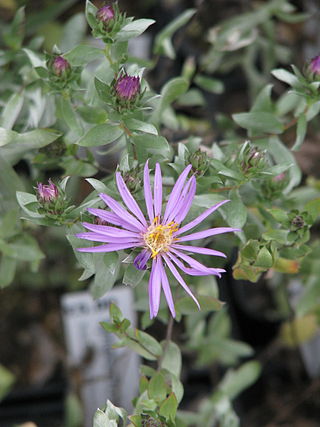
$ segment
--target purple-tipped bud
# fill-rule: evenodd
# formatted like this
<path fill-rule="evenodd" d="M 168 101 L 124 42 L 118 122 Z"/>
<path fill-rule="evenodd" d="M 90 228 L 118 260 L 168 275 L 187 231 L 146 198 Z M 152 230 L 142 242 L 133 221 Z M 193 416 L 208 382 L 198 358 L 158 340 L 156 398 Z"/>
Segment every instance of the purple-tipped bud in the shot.
<path fill-rule="evenodd" d="M 53 61 L 52 65 L 54 73 L 58 76 L 60 76 L 70 69 L 70 65 L 68 61 L 66 59 L 59 55 L 58 57 L 57 55 Z"/>
<path fill-rule="evenodd" d="M 311 59 L 310 64 L 310 69 L 312 73 L 316 74 L 320 74 L 320 55 L 317 56 Z"/>
<path fill-rule="evenodd" d="M 56 185 L 52 183 L 51 179 L 49 179 L 49 185 L 45 185 L 41 183 L 38 183 L 37 187 L 38 199 L 40 202 L 44 202 L 44 203 L 53 201 L 57 199 L 59 194 L 58 189 Z"/>
<path fill-rule="evenodd" d="M 277 175 L 272 178 L 272 181 L 277 182 L 281 182 L 285 179 L 286 175 L 283 171 L 282 173 L 281 173 Z"/>
<path fill-rule="evenodd" d="M 130 101 L 134 100 L 139 93 L 140 91 L 140 81 L 139 77 L 134 76 L 130 76 L 126 74 L 118 78 L 115 85 L 115 90 L 118 97 L 122 100 L 126 100 Z"/>
<path fill-rule="evenodd" d="M 98 20 L 104 23 L 104 24 L 108 24 L 110 20 L 111 20 L 114 18 L 115 14 L 112 6 L 110 5 L 105 5 L 97 11 L 96 16 L 97 20 Z"/>

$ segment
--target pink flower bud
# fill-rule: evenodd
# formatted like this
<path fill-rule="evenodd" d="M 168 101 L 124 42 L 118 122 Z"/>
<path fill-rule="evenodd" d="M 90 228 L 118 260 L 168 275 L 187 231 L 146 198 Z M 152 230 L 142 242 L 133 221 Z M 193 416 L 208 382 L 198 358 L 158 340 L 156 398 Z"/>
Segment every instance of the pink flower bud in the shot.
<path fill-rule="evenodd" d="M 54 73 L 58 76 L 60 76 L 63 74 L 70 68 L 70 64 L 69 63 L 66 59 L 61 56 L 56 56 L 54 60 L 53 61 L 52 65 Z"/>
<path fill-rule="evenodd" d="M 49 185 L 45 185 L 41 183 L 38 183 L 37 188 L 38 196 L 38 200 L 41 202 L 49 202 L 53 201 L 57 199 L 59 194 L 58 189 L 56 185 L 52 183 L 51 179 L 49 179 Z"/>
<path fill-rule="evenodd" d="M 312 73 L 320 75 L 320 55 L 316 56 L 310 61 L 310 69 Z"/>
<path fill-rule="evenodd" d="M 286 176 L 287 175 L 283 172 L 277 175 L 272 178 L 272 181 L 276 182 L 280 182 L 284 180 Z"/>
<path fill-rule="evenodd" d="M 105 5 L 97 11 L 96 16 L 97 19 L 105 24 L 108 24 L 110 20 L 111 20 L 114 18 L 115 14 L 112 6 L 110 5 Z"/>
<path fill-rule="evenodd" d="M 127 100 L 129 101 L 134 100 L 139 93 L 140 91 L 140 81 L 139 77 L 134 76 L 130 76 L 126 74 L 118 78 L 115 85 L 115 90 L 118 97 L 122 100 Z"/>

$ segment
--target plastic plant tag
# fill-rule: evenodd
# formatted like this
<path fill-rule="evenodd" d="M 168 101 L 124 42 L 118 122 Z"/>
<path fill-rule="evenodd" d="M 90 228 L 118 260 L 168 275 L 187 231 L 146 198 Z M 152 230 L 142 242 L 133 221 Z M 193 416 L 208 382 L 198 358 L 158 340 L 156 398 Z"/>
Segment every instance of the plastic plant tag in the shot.
<path fill-rule="evenodd" d="M 61 303 L 63 315 L 63 320 L 71 383 L 79 390 L 84 409 L 85 419 L 85 426 L 91 427 L 93 416 L 97 408 L 103 408 L 107 399 L 112 400 L 116 405 L 126 408 L 129 412 L 132 408 L 131 401 L 137 393 L 139 377 L 139 357 L 133 352 L 126 348 L 111 348 L 117 339 L 113 334 L 106 333 L 99 323 L 109 320 L 109 306 L 112 301 L 119 307 L 125 317 L 130 320 L 131 324 L 135 326 L 135 313 L 133 309 L 133 297 L 131 288 L 121 286 L 115 288 L 102 298 L 94 300 L 89 292 L 78 292 L 65 294 L 62 298 Z"/>

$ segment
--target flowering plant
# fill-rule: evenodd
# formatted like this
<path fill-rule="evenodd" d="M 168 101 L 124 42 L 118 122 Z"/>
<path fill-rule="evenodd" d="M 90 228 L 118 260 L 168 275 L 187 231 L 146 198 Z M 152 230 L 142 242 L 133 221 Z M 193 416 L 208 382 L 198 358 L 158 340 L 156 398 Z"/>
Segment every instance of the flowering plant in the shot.
<path fill-rule="evenodd" d="M 256 355 L 250 341 L 243 342 L 248 331 L 234 332 L 227 306 L 242 302 L 248 312 L 254 310 L 261 294 L 251 303 L 248 294 L 266 288 L 273 304 L 255 315 L 275 318 L 282 326 L 276 342 L 288 347 L 287 328 L 294 328 L 297 319 L 310 336 L 314 334 L 318 310 L 319 241 L 312 231 L 320 212 L 319 180 L 305 169 L 303 178 L 297 155 L 320 112 L 319 77 L 319 56 L 300 67 L 288 67 L 288 50 L 279 41 L 275 44 L 276 26 L 305 19 L 288 0 L 264 2 L 243 15 L 225 21 L 207 31 L 206 51 L 185 58 L 180 71 L 163 73 L 163 64 L 172 63 L 179 48 L 175 34 L 197 26 L 201 10 L 188 9 L 162 29 L 154 38 L 151 57 L 137 59 L 128 48 L 154 24 L 155 20 L 127 17 L 116 2 L 97 7 L 87 0 L 84 13 L 70 18 L 58 46 L 43 47 L 30 25 L 24 34 L 24 9 L 19 9 L 11 23 L 3 27 L 5 50 L 0 51 L 4 88 L 1 92 L 0 165 L 1 202 L 0 207 L 0 287 L 5 288 L 18 277 L 25 278 L 25 264 L 29 264 L 31 277 L 41 277 L 40 262 L 50 250 L 52 233 L 59 235 L 59 244 L 70 254 L 61 237 L 65 235 L 74 252 L 72 263 L 84 269 L 78 286 L 89 287 L 93 297 L 98 299 L 120 283 L 132 286 L 139 318 L 138 328 L 134 328 L 115 304 L 110 304 L 110 321 L 102 323 L 102 328 L 120 338 L 116 345 L 131 348 L 148 362 L 141 366 L 139 390 L 130 419 L 130 426 L 237 426 L 241 422 L 232 404 L 234 398 L 258 379 L 261 372 L 261 362 L 243 359 Z M 210 386 L 213 390 L 194 405 L 195 411 L 180 410 L 184 392 L 181 376 L 181 359 L 192 369 L 218 369 Z M 248 88 L 248 98 L 226 116 L 220 113 L 229 99 L 226 74 L 236 66 L 244 71 L 242 85 Z M 105 427 L 127 422 L 127 412 L 108 401 L 106 407 L 96 412 L 94 426 Z M 292 276 L 299 282 L 299 294 L 294 300 L 289 296 Z M 304 338 L 294 333 L 294 345 L 300 345 Z M 271 81 L 281 87 L 273 94 Z M 219 298 L 219 288 L 227 301 L 226 305 Z M 162 288 L 167 304 L 160 298 Z"/>

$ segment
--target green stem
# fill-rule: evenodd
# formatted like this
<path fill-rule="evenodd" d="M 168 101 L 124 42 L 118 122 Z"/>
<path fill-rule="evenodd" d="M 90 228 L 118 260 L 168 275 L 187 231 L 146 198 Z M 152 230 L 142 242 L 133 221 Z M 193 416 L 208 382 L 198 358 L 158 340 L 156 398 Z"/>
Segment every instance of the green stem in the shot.
<path fill-rule="evenodd" d="M 167 326 L 165 342 L 162 354 L 158 360 L 158 369 L 156 370 L 160 371 L 161 369 L 162 362 L 171 340 L 173 327 L 174 321 L 173 317 L 170 314 L 169 320 Z"/>

